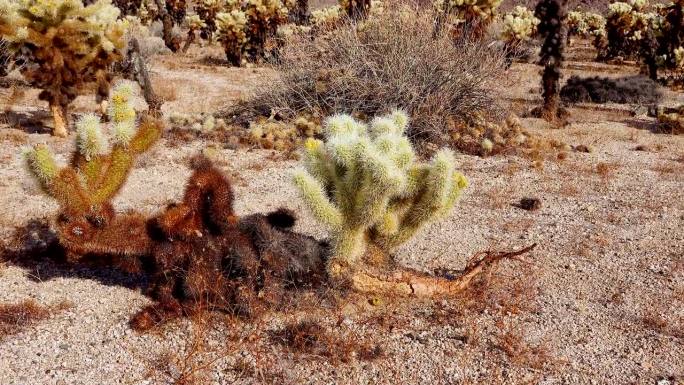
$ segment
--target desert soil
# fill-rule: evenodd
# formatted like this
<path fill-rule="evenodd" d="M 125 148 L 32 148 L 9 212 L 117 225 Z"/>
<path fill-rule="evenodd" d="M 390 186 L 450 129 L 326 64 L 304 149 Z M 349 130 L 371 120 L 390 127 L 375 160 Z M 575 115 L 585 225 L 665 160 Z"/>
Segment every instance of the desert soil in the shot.
<path fill-rule="evenodd" d="M 575 145 L 588 145 L 594 152 L 569 152 L 564 160 L 551 156 L 541 165 L 526 157 L 512 155 L 483 158 L 458 154 L 458 166 L 471 183 L 452 216 L 430 226 L 398 252 L 402 264 L 425 271 L 462 268 L 473 254 L 488 250 L 512 250 L 535 243 L 539 246 L 522 261 L 505 261 L 477 291 L 459 298 L 418 302 L 352 296 L 340 299 L 334 313 L 314 308 L 294 314 L 272 313 L 259 322 L 228 318 L 214 326 L 183 320 L 143 335 L 129 329 L 129 317 L 151 301 L 141 294 L 137 278 L 95 267 L 67 267 L 47 260 L 0 264 L 0 304 L 32 299 L 45 306 L 68 300 L 73 306 L 10 336 L 0 337 L 0 385 L 65 384 L 162 384 L 194 380 L 199 384 L 367 384 L 684 384 L 684 136 L 652 133 L 653 118 L 632 114 L 635 106 L 583 105 L 571 109 L 571 125 L 555 130 L 539 119 L 523 118 L 523 124 L 537 134 Z M 289 177 L 297 162 L 281 160 L 268 150 L 232 149 L 199 139 L 178 147 L 165 139 L 141 159 L 115 203 L 120 211 L 133 209 L 151 213 L 180 198 L 189 173 L 188 158 L 207 147 L 213 147 L 216 162 L 235 182 L 238 214 L 263 212 L 285 205 L 299 214 L 298 230 L 319 237 L 325 236 L 296 194 Z M 40 192 L 22 167 L 21 147 L 46 142 L 64 162 L 72 148 L 72 140 L 54 139 L 40 129 L 40 120 L 46 117 L 46 106 L 35 98 L 38 91 L 27 89 L 5 113 L 8 123 L 0 127 L 0 240 L 10 242 L 16 229 L 35 219 L 54 216 L 57 206 Z M 154 79 L 172 99 L 163 109 L 167 115 L 173 112 L 212 112 L 240 99 L 275 76 L 272 70 L 218 67 L 192 52 L 184 57 L 156 57 L 151 65 Z M 379 347 L 374 357 L 360 354 L 338 361 L 328 352 L 305 354 L 268 338 L 286 322 L 303 317 L 316 319 L 333 333 L 342 333 L 341 341 L 359 341 Z M 513 64 L 508 81 L 497 91 L 520 114 L 538 103 L 538 67 L 532 64 Z M 639 71 L 635 67 L 571 61 L 563 74 L 621 76 Z M 541 209 L 528 212 L 512 205 L 526 197 L 541 199 Z M 81 97 L 75 111 L 96 110 L 94 99 Z M 676 105 L 684 102 L 683 94 L 667 91 L 665 104 Z"/>

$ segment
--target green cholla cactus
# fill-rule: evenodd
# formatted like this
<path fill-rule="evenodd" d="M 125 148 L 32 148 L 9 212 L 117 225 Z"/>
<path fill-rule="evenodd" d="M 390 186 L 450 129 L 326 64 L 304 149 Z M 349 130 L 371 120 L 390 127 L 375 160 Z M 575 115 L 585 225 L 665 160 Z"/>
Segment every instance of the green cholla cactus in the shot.
<path fill-rule="evenodd" d="M 523 6 L 516 6 L 513 11 L 505 15 L 501 35 L 502 40 L 509 44 L 514 44 L 530 40 L 536 33 L 537 26 L 541 21 L 534 16 L 534 12 Z"/>
<path fill-rule="evenodd" d="M 265 57 L 265 47 L 267 38 L 276 37 L 278 26 L 287 22 L 288 10 L 284 3 L 280 0 L 247 0 L 243 1 L 231 0 L 227 4 L 223 12 L 216 14 L 215 22 L 218 39 L 223 45 L 228 61 L 237 67 L 248 61 L 255 62 Z"/>
<path fill-rule="evenodd" d="M 328 7 L 312 11 L 310 19 L 312 25 L 318 30 L 324 31 L 332 29 L 338 25 L 343 19 L 343 9 L 338 5 Z"/>
<path fill-rule="evenodd" d="M 602 15 L 594 13 L 587 13 L 579 11 L 572 11 L 568 13 L 567 25 L 568 23 L 568 37 L 575 36 L 579 36 L 583 38 L 592 39 L 594 42 L 606 39 L 606 20 Z M 598 47 L 597 43 L 594 44 Z"/>
<path fill-rule="evenodd" d="M 226 0 L 201 0 L 195 4 L 194 8 L 198 18 L 200 19 L 202 23 L 198 24 L 200 33 L 200 35 L 203 39 L 210 40 L 212 39 L 213 32 L 216 28 L 216 16 L 221 12 L 225 12 L 227 5 Z"/>
<path fill-rule="evenodd" d="M 628 3 L 622 2 L 615 2 L 610 4 L 608 13 L 606 19 L 606 39 L 604 44 L 595 43 L 600 50 L 599 55 L 599 59 L 611 59 L 620 56 L 624 58 L 633 58 L 637 56 L 643 40 L 652 26 L 659 24 L 660 16 L 654 13 L 648 13 L 644 12 L 648 5 L 647 1 L 641 0 L 633 0 Z"/>
<path fill-rule="evenodd" d="M 305 169 L 295 173 L 294 182 L 315 217 L 330 229 L 334 250 L 328 262 L 328 272 L 332 277 L 357 268 L 363 256 L 367 261 L 377 259 L 378 255 L 384 260 L 394 250 L 409 239 L 427 223 L 448 213 L 467 184 L 465 177 L 454 170 L 454 160 L 452 151 L 442 150 L 436 154 L 430 163 L 418 163 L 412 145 L 404 134 L 409 118 L 402 112 L 396 111 L 389 115 L 373 120 L 369 127 L 347 115 L 339 115 L 328 119 L 324 126 L 325 142 L 309 138 L 305 144 Z"/>
<path fill-rule="evenodd" d="M 243 60 L 242 58 L 244 53 L 247 41 L 247 18 L 245 12 L 238 10 L 233 10 L 230 12 L 223 12 L 216 15 L 216 32 L 217 38 L 223 46 L 228 60 L 233 66 L 240 66 Z"/>
<path fill-rule="evenodd" d="M 54 135 L 67 136 L 67 107 L 87 83 L 97 82 L 102 83 L 108 80 L 108 68 L 113 62 L 121 59 L 120 51 L 124 46 L 125 22 L 118 19 L 120 12 L 109 0 L 100 0 L 86 7 L 81 0 L 0 0 L 0 37 L 8 43 L 8 47 L 17 61 L 23 64 L 20 68 L 22 75 L 34 86 L 42 89 L 40 99 L 48 101 L 54 117 Z M 101 84 L 101 89 L 109 88 Z"/>
<path fill-rule="evenodd" d="M 157 120 L 145 119 L 136 127 L 136 115 L 131 105 L 133 93 L 130 83 L 122 83 L 114 88 L 111 94 L 108 113 L 111 124 L 109 135 L 111 139 L 111 148 L 102 128 L 99 117 L 91 114 L 81 117 L 77 123 L 76 150 L 68 167 L 60 168 L 48 148 L 43 145 L 39 145 L 25 152 L 25 159 L 29 170 L 40 184 L 44 192 L 58 201 L 64 214 L 73 217 L 94 215 L 103 220 L 107 220 L 112 213 L 109 202 L 119 190 L 125 181 L 136 157 L 145 151 L 161 136 L 161 125 Z"/>

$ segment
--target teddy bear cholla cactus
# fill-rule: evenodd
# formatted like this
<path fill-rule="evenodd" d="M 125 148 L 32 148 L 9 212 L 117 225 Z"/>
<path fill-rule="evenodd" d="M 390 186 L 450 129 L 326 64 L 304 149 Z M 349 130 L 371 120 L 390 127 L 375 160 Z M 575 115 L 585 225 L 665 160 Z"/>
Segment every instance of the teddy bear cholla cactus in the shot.
<path fill-rule="evenodd" d="M 579 11 L 572 11 L 568 13 L 567 25 L 568 23 L 568 38 L 574 36 L 578 36 L 583 38 L 592 39 L 595 46 L 599 48 L 606 38 L 606 20 L 602 15 L 594 13 L 590 13 Z"/>
<path fill-rule="evenodd" d="M 250 315 L 261 304 L 278 301 L 285 288 L 313 283 L 325 277 L 323 265 L 328 246 L 310 237 L 291 232 L 296 217 L 289 210 L 281 209 L 265 215 L 255 214 L 238 219 L 233 210 L 233 192 L 229 180 L 204 157 L 195 157 L 191 163 L 193 173 L 188 182 L 182 201 L 168 206 L 162 213 L 150 218 L 136 212 L 117 214 L 111 202 L 126 180 L 136 156 L 150 147 L 161 134 L 161 122 L 144 116 L 136 130 L 135 113 L 130 104 L 131 92 L 129 85 L 120 85 L 112 92 L 109 114 L 112 123 L 109 132 L 111 148 L 97 116 L 87 115 L 79 120 L 76 150 L 69 166 L 59 168 L 46 146 L 38 146 L 26 152 L 25 159 L 29 170 L 47 194 L 59 202 L 60 212 L 56 220 L 59 242 L 69 255 L 68 261 L 79 262 L 82 257 L 91 256 L 130 272 L 147 274 L 150 279 L 149 293 L 157 302 L 138 313 L 132 320 L 132 326 L 138 329 L 147 329 L 157 324 L 186 314 L 199 306 Z"/>
<path fill-rule="evenodd" d="M 212 39 L 212 35 L 216 28 L 216 16 L 221 12 L 226 10 L 227 5 L 225 0 L 201 0 L 195 4 L 194 9 L 197 15 L 196 16 L 200 19 L 202 23 L 199 27 L 200 35 L 203 39 L 210 40 Z"/>
<path fill-rule="evenodd" d="M 533 114 L 551 122 L 556 122 L 563 119 L 564 112 L 559 106 L 559 85 L 561 64 L 564 59 L 564 51 L 567 38 L 567 24 L 566 0 L 541 0 L 535 8 L 535 16 L 541 20 L 538 28 L 540 34 L 545 38 L 540 52 L 540 64 L 544 66 L 542 74 L 542 90 L 543 102 L 542 106 L 533 110 Z"/>
<path fill-rule="evenodd" d="M 609 4 L 609 10 L 606 19 L 606 42 L 602 45 L 606 46 L 603 51 L 599 53 L 599 59 L 611 59 L 620 56 L 627 58 L 635 57 L 639 52 L 639 48 L 650 27 L 658 23 L 659 15 L 645 12 L 648 4 L 645 0 L 633 0 L 628 3 L 622 2 L 617 2 Z"/>
<path fill-rule="evenodd" d="M 91 252 L 107 253 L 119 249 L 142 252 L 150 245 L 139 233 L 143 218 L 135 215 L 117 217 L 110 202 L 123 185 L 138 155 L 146 151 L 161 136 L 161 122 L 146 116 L 136 125 L 136 115 L 130 104 L 132 93 L 131 84 L 123 83 L 115 87 L 110 98 L 108 115 L 111 122 L 108 141 L 98 116 L 85 114 L 77 123 L 76 150 L 67 167 L 59 167 L 49 149 L 41 144 L 25 152 L 25 159 L 29 170 L 45 192 L 59 203 L 61 215 L 58 220 L 58 229 L 62 243 L 69 252 L 76 254 Z M 111 231 L 103 238 L 93 237 L 98 229 L 105 226 Z"/>
<path fill-rule="evenodd" d="M 340 0 L 339 4 L 341 8 L 347 15 L 350 19 L 355 20 L 361 20 L 366 18 L 371 10 L 372 4 L 371 0 Z"/>
<path fill-rule="evenodd" d="M 534 15 L 532 11 L 523 6 L 516 6 L 513 11 L 505 15 L 501 35 L 502 39 L 506 42 L 511 44 L 530 40 L 536 33 L 537 27 L 540 21 Z"/>
<path fill-rule="evenodd" d="M 249 0 L 242 2 L 233 0 L 229 2 L 225 12 L 221 12 L 216 15 L 216 32 L 218 39 L 222 44 L 228 60 L 233 65 L 238 66 L 247 61 L 256 61 L 265 57 L 265 47 L 267 38 L 276 36 L 278 26 L 287 22 L 288 9 L 281 0 Z"/>
<path fill-rule="evenodd" d="M 487 27 L 493 20 L 500 5 L 503 0 L 435 0 L 433 6 L 436 12 L 436 16 L 433 34 L 439 34 L 447 22 L 456 26 L 465 26 L 478 33 L 484 33 Z"/>
<path fill-rule="evenodd" d="M 41 89 L 40 99 L 48 101 L 54 120 L 54 135 L 67 137 L 67 107 L 87 83 L 99 82 L 101 91 L 108 88 L 108 67 L 114 62 L 121 59 L 120 51 L 124 46 L 125 21 L 118 20 L 120 11 L 107 0 L 100 0 L 85 7 L 80 0 L 26 0 L 22 1 L 0 0 L 0 37 L 8 43 L 8 47 L 18 61 L 24 64 L 20 68 L 22 75 L 34 86 Z"/>
<path fill-rule="evenodd" d="M 207 28 L 207 24 L 197 15 L 190 15 L 185 17 L 185 24 L 188 29 L 187 38 L 185 43 L 182 48 L 182 52 L 186 52 L 191 44 L 195 42 L 196 38 L 196 34 L 199 30 L 201 35 L 203 30 Z"/>
<path fill-rule="evenodd" d="M 311 12 L 310 22 L 315 29 L 320 31 L 324 31 L 332 29 L 338 25 L 343 19 L 343 12 L 342 8 L 338 5 L 333 6 L 315 10 Z"/>
<path fill-rule="evenodd" d="M 244 11 L 238 10 L 218 13 L 216 17 L 216 33 L 218 41 L 222 44 L 228 61 L 234 66 L 238 66 L 242 65 L 243 59 L 243 55 L 247 42 L 247 17 Z"/>
<path fill-rule="evenodd" d="M 461 278 L 449 281 L 402 269 L 388 272 L 393 263 L 391 253 L 411 238 L 428 223 L 449 213 L 467 184 L 465 177 L 454 170 L 454 157 L 450 150 L 440 150 L 429 163 L 419 163 L 409 140 L 404 134 L 408 121 L 406 114 L 396 111 L 387 116 L 374 119 L 369 127 L 347 115 L 334 116 L 326 121 L 324 127 L 325 141 L 310 139 L 305 144 L 305 169 L 295 172 L 294 182 L 304 200 L 316 218 L 328 227 L 332 242 L 332 252 L 327 261 L 327 274 L 361 292 L 380 292 L 424 296 L 454 293 L 464 289 L 472 277 L 481 271 L 482 265 L 469 267 Z"/>
<path fill-rule="evenodd" d="M 649 70 L 649 76 L 654 80 L 658 80 L 658 69 L 664 69 L 669 70 L 674 77 L 672 80 L 681 81 L 681 77 L 684 72 L 684 1 L 678 0 L 667 5 L 663 5 L 659 10 L 659 15 L 650 19 L 650 24 L 645 37 L 642 41 L 640 54 L 644 60 Z"/>

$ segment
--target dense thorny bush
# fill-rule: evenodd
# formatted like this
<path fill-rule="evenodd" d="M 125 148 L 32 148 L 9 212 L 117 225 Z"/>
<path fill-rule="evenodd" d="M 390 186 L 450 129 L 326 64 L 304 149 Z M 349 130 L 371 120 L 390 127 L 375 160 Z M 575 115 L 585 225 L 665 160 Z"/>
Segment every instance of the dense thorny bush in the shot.
<path fill-rule="evenodd" d="M 431 31 L 433 16 L 425 10 L 404 10 L 386 12 L 359 25 L 344 24 L 333 33 L 312 40 L 304 38 L 290 42 L 284 49 L 277 69 L 281 75 L 279 80 L 231 113 L 247 110 L 262 113 L 274 109 L 285 115 L 295 115 L 302 112 L 349 113 L 370 116 L 383 114 L 394 108 L 401 108 L 411 116 L 413 122 L 408 131 L 410 138 L 437 141 L 445 139 L 445 122 L 454 119 L 468 121 L 478 113 L 493 116 L 500 112 L 491 85 L 501 79 L 503 64 L 503 53 L 485 41 L 464 36 L 455 42 L 448 36 L 433 37 L 425 31 Z"/>

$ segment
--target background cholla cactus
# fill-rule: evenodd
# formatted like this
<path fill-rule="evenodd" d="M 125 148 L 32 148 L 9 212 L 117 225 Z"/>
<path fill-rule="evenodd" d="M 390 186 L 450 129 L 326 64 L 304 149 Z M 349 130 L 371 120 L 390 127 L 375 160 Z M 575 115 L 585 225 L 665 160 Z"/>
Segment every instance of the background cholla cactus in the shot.
<path fill-rule="evenodd" d="M 647 33 L 650 26 L 654 24 L 658 24 L 658 15 L 654 13 L 648 13 L 644 12 L 648 4 L 645 0 L 634 0 L 628 3 L 622 2 L 617 2 L 609 4 L 609 10 L 606 19 L 606 41 L 604 50 L 600 50 L 599 55 L 600 59 L 610 59 L 618 57 L 629 58 L 633 58 L 638 55 L 640 46 Z"/>
<path fill-rule="evenodd" d="M 350 19 L 355 20 L 362 20 L 366 18 L 371 10 L 372 4 L 371 0 L 340 0 L 339 4 L 341 8 L 347 15 Z"/>
<path fill-rule="evenodd" d="M 308 0 L 290 0 L 287 5 L 289 12 L 289 21 L 297 25 L 308 25 L 310 16 Z"/>
<path fill-rule="evenodd" d="M 342 8 L 338 5 L 333 6 L 315 10 L 311 12 L 310 20 L 312 25 L 316 30 L 323 31 L 329 30 L 335 28 L 343 19 L 343 12 Z"/>
<path fill-rule="evenodd" d="M 659 79 L 657 73 L 659 68 L 666 69 L 673 72 L 676 81 L 681 82 L 681 78 L 684 73 L 684 1 L 678 0 L 659 9 L 660 15 L 655 16 L 650 19 L 650 24 L 645 37 L 642 41 L 640 53 L 648 68 L 651 79 L 655 80 Z"/>
<path fill-rule="evenodd" d="M 182 49 L 183 52 L 186 52 L 189 47 L 196 39 L 196 34 L 198 31 L 202 31 L 207 28 L 207 24 L 197 15 L 190 15 L 185 17 L 185 24 L 188 29 L 188 34 L 187 39 Z"/>
<path fill-rule="evenodd" d="M 186 0 L 165 0 L 165 5 L 166 11 L 170 14 L 174 21 L 176 25 L 180 25 L 183 21 L 185 19 L 186 13 L 187 4 Z"/>
<path fill-rule="evenodd" d="M 514 44 L 530 40 L 537 33 L 537 25 L 541 22 L 534 15 L 532 11 L 522 6 L 516 6 L 512 12 L 508 13 L 504 16 L 503 27 L 501 33 L 501 37 L 507 44 Z"/>
<path fill-rule="evenodd" d="M 107 0 L 100 0 L 89 6 L 84 6 L 81 0 L 28 0 L 22 1 L 0 0 L 0 37 L 8 42 L 8 47 L 16 60 L 23 64 L 20 68 L 23 76 L 34 86 L 42 89 L 40 99 L 48 101 L 54 118 L 54 135 L 67 137 L 67 107 L 87 83 L 99 82 L 101 91 L 108 89 L 108 73 L 109 65 L 121 59 L 121 51 L 124 45 L 125 22 L 118 20 L 120 11 Z"/>
<path fill-rule="evenodd" d="M 243 59 L 243 55 L 247 42 L 247 17 L 244 11 L 237 10 L 219 13 L 216 17 L 216 33 L 218 41 L 222 44 L 228 60 L 232 65 L 237 66 L 242 65 Z"/>
<path fill-rule="evenodd" d="M 275 37 L 278 26 L 287 22 L 288 18 L 288 10 L 284 3 L 280 0 L 247 0 L 244 11 L 248 19 L 247 29 L 248 39 L 247 51 L 252 61 L 256 61 L 264 57 L 266 40 L 269 37 Z"/>
<path fill-rule="evenodd" d="M 355 271 L 364 269 L 364 264 L 388 264 L 390 253 L 409 239 L 426 224 L 449 213 L 467 184 L 465 177 L 454 170 L 454 159 L 451 151 L 443 150 L 437 153 L 430 163 L 418 163 L 412 145 L 404 134 L 409 118 L 402 112 L 396 111 L 390 115 L 375 119 L 369 127 L 347 115 L 334 116 L 326 121 L 324 127 L 325 142 L 310 138 L 305 144 L 305 169 L 294 174 L 294 181 L 304 200 L 316 218 L 330 229 L 334 249 L 326 267 L 332 277 L 346 279 L 353 277 Z"/>
<path fill-rule="evenodd" d="M 606 30 L 605 32 L 606 20 L 602 15 L 596 13 L 577 11 L 568 12 L 567 26 L 568 24 L 568 37 L 577 36 L 593 40 L 596 47 L 600 47 L 600 43 L 606 39 Z"/>
<path fill-rule="evenodd" d="M 265 57 L 267 39 L 276 37 L 278 26 L 287 22 L 288 9 L 281 0 L 248 0 L 244 2 L 233 0 L 227 4 L 226 10 L 216 15 L 216 33 L 225 50 L 228 61 L 237 67 L 247 61 L 255 62 Z"/>
<path fill-rule="evenodd" d="M 545 38 L 540 53 L 540 64 L 544 66 L 542 77 L 542 95 L 544 100 L 542 106 L 534 111 L 534 114 L 548 121 L 555 122 L 561 117 L 562 113 L 559 107 L 559 93 L 560 89 L 559 85 L 561 64 L 564 58 L 563 54 L 567 37 L 567 29 L 566 24 L 567 14 L 565 8 L 566 4 L 566 0 L 541 0 L 536 7 L 534 15 L 542 21 L 538 27 L 539 33 Z"/>
<path fill-rule="evenodd" d="M 658 111 L 657 117 L 658 125 L 659 130 L 666 133 L 684 135 L 684 106 L 680 106 L 675 108 L 669 108 Z"/>
<path fill-rule="evenodd" d="M 128 15 L 132 16 L 137 15 L 143 3 L 143 0 L 113 0 L 113 5 L 120 9 L 123 15 Z"/>
<path fill-rule="evenodd" d="M 92 115 L 84 115 L 77 123 L 76 149 L 68 166 L 59 167 L 49 149 L 41 144 L 24 153 L 27 166 L 45 193 L 59 202 L 61 214 L 58 223 L 61 242 L 68 251 L 83 255 L 85 250 L 106 253 L 116 249 L 144 251 L 149 245 L 145 236 L 135 237 L 133 223 L 139 223 L 143 220 L 138 217 L 115 218 L 113 208 L 110 202 L 123 185 L 138 155 L 148 150 L 161 135 L 161 123 L 147 116 L 137 125 L 135 112 L 131 106 L 132 90 L 130 83 L 122 83 L 113 89 L 110 99 L 108 114 L 111 122 L 108 135 L 103 130 L 99 117 Z M 114 230 L 104 239 L 93 237 L 96 230 L 105 226 Z M 117 240 L 113 235 L 121 236 Z"/>
<path fill-rule="evenodd" d="M 212 35 L 216 28 L 216 17 L 218 14 L 226 9 L 227 5 L 225 0 L 200 0 L 195 4 L 194 9 L 199 19 L 201 20 L 203 25 L 199 26 L 200 35 L 203 39 L 210 40 L 212 39 Z"/>
<path fill-rule="evenodd" d="M 439 34 L 446 24 L 450 24 L 454 26 L 464 26 L 470 28 L 477 33 L 484 33 L 487 27 L 493 20 L 500 5 L 503 0 L 435 0 L 434 5 L 435 11 L 437 15 L 434 26 L 433 35 Z"/>

